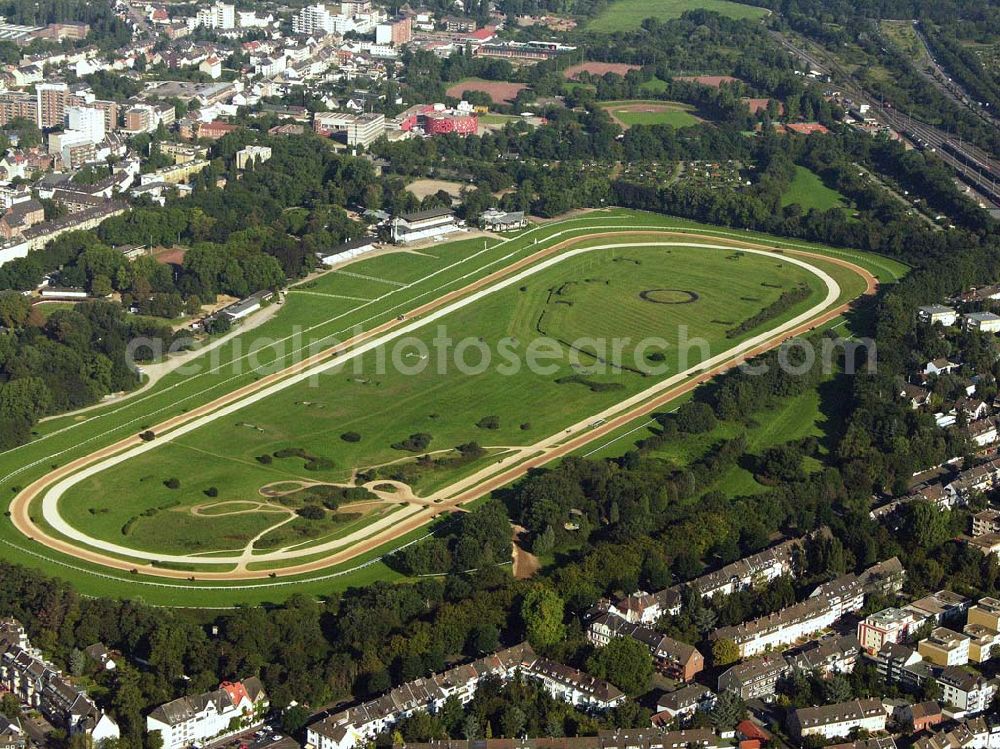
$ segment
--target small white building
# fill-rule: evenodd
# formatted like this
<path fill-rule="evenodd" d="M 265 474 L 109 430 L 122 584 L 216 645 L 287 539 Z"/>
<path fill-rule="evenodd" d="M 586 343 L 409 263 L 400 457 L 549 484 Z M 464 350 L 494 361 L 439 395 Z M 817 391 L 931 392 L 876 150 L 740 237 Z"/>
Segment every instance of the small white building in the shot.
<path fill-rule="evenodd" d="M 953 308 L 943 305 L 935 304 L 918 307 L 918 318 L 921 322 L 925 322 L 931 324 L 939 324 L 947 327 L 952 326 L 958 321 L 958 314 Z"/>
<path fill-rule="evenodd" d="M 184 749 L 194 744 L 206 743 L 256 727 L 263 723 L 269 704 L 261 682 L 256 676 L 240 682 L 223 682 L 217 690 L 190 697 L 184 697 L 155 708 L 147 717 L 147 733 L 160 731 L 163 749 Z"/>
<path fill-rule="evenodd" d="M 798 740 L 811 736 L 819 736 L 826 740 L 847 736 L 855 729 L 871 732 L 885 731 L 887 714 L 880 699 L 872 698 L 830 705 L 800 709 L 792 712 L 788 720 L 789 731 Z"/>
<path fill-rule="evenodd" d="M 976 312 L 963 315 L 963 328 L 968 331 L 990 332 L 993 333 L 1000 332 L 1000 315 L 990 312 Z"/>
<path fill-rule="evenodd" d="M 985 711 L 989 706 L 997 690 L 997 680 L 987 680 L 980 676 L 958 667 L 950 667 L 944 669 L 937 678 L 942 690 L 943 700 L 969 715 L 974 715 Z"/>

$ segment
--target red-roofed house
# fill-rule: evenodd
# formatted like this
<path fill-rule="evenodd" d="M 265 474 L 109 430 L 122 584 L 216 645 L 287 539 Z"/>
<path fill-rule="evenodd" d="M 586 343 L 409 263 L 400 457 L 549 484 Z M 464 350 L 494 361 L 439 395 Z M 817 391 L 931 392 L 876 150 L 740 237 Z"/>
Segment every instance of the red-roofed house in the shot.
<path fill-rule="evenodd" d="M 196 137 L 209 139 L 213 140 L 218 139 L 236 130 L 239 126 L 215 120 L 207 123 L 199 123 L 196 129 Z"/>
<path fill-rule="evenodd" d="M 759 749 L 771 741 L 772 737 L 770 733 L 750 720 L 747 719 L 740 722 L 736 728 L 737 737 L 739 738 L 739 749 Z"/>
<path fill-rule="evenodd" d="M 460 40 L 464 42 L 464 41 L 484 43 L 493 39 L 496 34 L 496 28 L 492 26 L 487 26 L 475 31 L 460 35 Z"/>

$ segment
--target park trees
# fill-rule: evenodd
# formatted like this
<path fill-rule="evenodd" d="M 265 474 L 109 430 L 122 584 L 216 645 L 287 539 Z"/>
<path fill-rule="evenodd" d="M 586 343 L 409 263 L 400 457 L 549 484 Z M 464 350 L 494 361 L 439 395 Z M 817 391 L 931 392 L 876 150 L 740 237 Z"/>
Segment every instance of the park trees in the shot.
<path fill-rule="evenodd" d="M 654 668 L 649 649 L 641 643 L 631 638 L 615 638 L 605 646 L 597 650 L 587 661 L 587 671 L 614 684 L 627 694 L 633 697 L 645 693 L 649 688 Z"/>
<path fill-rule="evenodd" d="M 565 603 L 553 589 L 539 585 L 530 589 L 523 597 L 520 610 L 522 620 L 528 640 L 535 646 L 543 648 L 554 645 L 562 639 L 565 633 L 565 627 L 563 620 Z"/>

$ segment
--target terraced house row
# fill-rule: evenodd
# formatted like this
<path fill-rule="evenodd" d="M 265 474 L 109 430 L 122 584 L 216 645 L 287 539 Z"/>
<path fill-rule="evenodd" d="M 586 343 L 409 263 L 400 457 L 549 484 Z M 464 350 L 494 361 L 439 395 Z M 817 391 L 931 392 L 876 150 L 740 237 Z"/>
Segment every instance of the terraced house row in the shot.
<path fill-rule="evenodd" d="M 37 649 L 33 648 L 21 623 L 13 619 L 0 620 L 0 688 L 14 695 L 26 707 L 40 711 L 50 722 L 72 735 L 81 734 L 96 746 L 107 740 L 118 739 L 120 735 L 119 727 L 112 718 L 99 709 L 85 691 L 77 687 L 55 666 L 45 660 Z"/>
<path fill-rule="evenodd" d="M 804 539 L 798 538 L 788 540 L 755 554 L 743 558 L 689 582 L 687 586 L 705 598 L 711 598 L 717 595 L 727 595 L 762 585 L 781 576 L 797 577 L 797 561 L 802 550 Z M 676 585 L 655 593 L 637 592 L 620 600 L 610 607 L 610 612 L 632 623 L 654 624 L 663 615 L 677 616 L 681 610 L 682 585 Z"/>
<path fill-rule="evenodd" d="M 442 673 L 408 682 L 378 698 L 322 718 L 307 728 L 307 745 L 313 749 L 348 749 L 365 744 L 400 721 L 419 712 L 437 713 L 448 699 L 454 697 L 464 704 L 470 701 L 483 677 L 494 676 L 506 682 L 517 674 L 539 682 L 553 696 L 584 710 L 601 711 L 610 709 L 625 701 L 625 694 L 607 682 L 567 666 L 536 655 L 529 644 L 522 643 L 469 663 L 452 668 Z"/>

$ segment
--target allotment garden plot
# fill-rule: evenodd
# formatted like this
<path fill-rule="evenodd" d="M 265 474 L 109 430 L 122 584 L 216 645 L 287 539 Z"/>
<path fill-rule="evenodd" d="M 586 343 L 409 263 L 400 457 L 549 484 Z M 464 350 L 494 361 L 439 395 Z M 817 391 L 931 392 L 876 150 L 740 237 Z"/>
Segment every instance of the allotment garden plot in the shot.
<path fill-rule="evenodd" d="M 153 554 L 240 558 L 242 566 L 323 545 L 346 546 L 435 506 L 443 487 L 645 389 L 661 379 L 718 354 L 817 305 L 827 289 L 816 275 L 778 255 L 758 255 L 734 249 L 642 246 L 642 238 L 623 235 L 614 242 L 636 245 L 570 255 L 421 328 L 416 333 L 235 411 L 76 483 L 59 500 L 59 515 L 74 528 L 95 539 Z M 389 289 L 423 270 L 419 255 L 377 257 L 364 265 L 364 278 L 335 272 L 290 293 L 309 306 L 348 297 L 368 298 L 379 283 Z M 528 346 L 544 353 L 541 369 L 528 367 Z M 683 342 L 691 342 L 683 359 Z"/>

